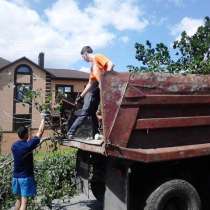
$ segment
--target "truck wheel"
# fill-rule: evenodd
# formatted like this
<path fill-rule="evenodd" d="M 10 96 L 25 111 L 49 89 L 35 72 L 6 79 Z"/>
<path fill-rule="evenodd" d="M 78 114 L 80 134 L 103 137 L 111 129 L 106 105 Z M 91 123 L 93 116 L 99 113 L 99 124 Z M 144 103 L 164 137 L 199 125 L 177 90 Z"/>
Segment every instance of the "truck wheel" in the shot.
<path fill-rule="evenodd" d="M 91 180 L 90 184 L 92 192 L 95 197 L 99 202 L 103 202 L 104 201 L 105 187 L 105 183 L 102 182 L 92 181 Z"/>
<path fill-rule="evenodd" d="M 156 190 L 151 193 L 146 202 L 146 206 L 145 206 L 144 210 L 200 210 L 201 208 L 201 203 L 200 198 L 195 188 L 189 183 L 183 180 L 182 180 L 176 179 L 178 180 L 173 180 L 166 182 L 158 187 Z"/>

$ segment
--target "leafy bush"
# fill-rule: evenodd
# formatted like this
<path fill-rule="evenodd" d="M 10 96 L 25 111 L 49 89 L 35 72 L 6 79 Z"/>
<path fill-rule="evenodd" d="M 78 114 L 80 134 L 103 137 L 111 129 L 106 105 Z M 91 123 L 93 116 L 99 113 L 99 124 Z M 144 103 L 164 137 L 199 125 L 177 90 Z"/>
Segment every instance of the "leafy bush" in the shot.
<path fill-rule="evenodd" d="M 50 159 L 47 155 L 44 159 L 45 160 L 37 162 L 36 166 L 37 182 L 38 193 L 37 197 L 41 205 L 46 205 L 51 208 L 53 198 L 54 199 L 61 198 L 65 196 L 65 195 L 72 196 L 74 195 L 75 191 L 75 184 L 74 180 L 75 170 L 75 154 L 73 153 L 69 153 L 55 152 L 50 155 Z"/>
<path fill-rule="evenodd" d="M 0 156 L 0 209 L 7 209 L 11 206 L 12 202 L 14 204 L 15 197 L 12 195 L 11 191 L 11 187 L 12 169 L 12 160 L 11 156 Z"/>
<path fill-rule="evenodd" d="M 75 194 L 76 190 L 74 179 L 75 169 L 75 151 L 70 149 L 67 153 L 60 150 L 52 152 L 47 152 L 41 161 L 39 157 L 37 161 L 35 156 L 35 175 L 37 183 L 37 195 L 35 199 L 29 202 L 30 205 L 28 209 L 41 209 L 42 206 L 47 206 L 51 209 L 53 200 L 61 198 L 65 196 L 71 197 Z M 11 192 L 12 167 L 12 162 L 2 169 L 0 168 L 0 209 L 8 209 L 15 204 L 15 198 Z M 0 157 L 0 166 L 1 168 L 2 163 L 8 163 L 12 158 L 8 156 L 9 157 Z"/>

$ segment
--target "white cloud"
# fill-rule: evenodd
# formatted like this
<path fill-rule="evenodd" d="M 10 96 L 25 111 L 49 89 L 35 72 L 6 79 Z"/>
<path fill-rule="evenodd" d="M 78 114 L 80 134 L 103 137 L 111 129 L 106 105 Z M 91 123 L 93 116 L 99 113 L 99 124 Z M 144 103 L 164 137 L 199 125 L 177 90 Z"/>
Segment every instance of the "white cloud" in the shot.
<path fill-rule="evenodd" d="M 82 66 L 84 67 L 82 67 L 78 70 L 81 71 L 89 73 L 90 72 L 90 68 L 86 67 Z"/>
<path fill-rule="evenodd" d="M 61 52 L 60 47 L 68 44 L 67 40 L 57 32 L 51 28 L 44 22 L 41 20 L 39 15 L 33 10 L 25 6 L 18 6 L 20 5 L 10 3 L 6 1 L 2 0 L 0 7 L 0 13 L 2 18 L 0 20 L 0 28 L 4 28 L 0 34 L 0 55 L 9 59 L 13 60 L 23 56 L 26 56 L 36 61 L 36 57 L 40 51 L 45 51 L 49 55 L 49 59 L 53 60 L 54 58 L 56 64 L 56 55 Z M 65 56 L 59 54 L 61 61 L 65 61 Z"/>
<path fill-rule="evenodd" d="M 86 8 L 82 9 L 78 6 L 78 1 L 74 0 L 58 0 L 40 16 L 37 12 L 29 7 L 28 4 L 23 4 L 28 0 L 0 0 L 0 12 L 1 16 L 0 23 L 0 28 L 3 28 L 0 34 L 0 56 L 8 59 L 13 60 L 23 56 L 26 56 L 35 61 L 37 56 L 40 51 L 44 51 L 46 54 L 46 61 L 48 65 L 55 67 L 67 67 L 80 59 L 80 50 L 83 45 L 91 45 L 96 50 L 107 46 L 117 38 L 117 35 L 113 32 L 114 30 L 119 31 L 119 36 L 123 36 L 123 30 L 130 30 L 141 31 L 147 26 L 148 22 L 147 20 L 143 18 L 143 13 L 135 0 L 106 0 L 105 2 L 101 0 L 93 0 Z"/>
<path fill-rule="evenodd" d="M 8 2 L 12 2 L 16 4 L 22 5 L 27 2 L 24 1 L 26 0 L 7 0 Z"/>
<path fill-rule="evenodd" d="M 153 25 L 157 26 L 161 26 L 165 24 L 167 24 L 165 23 L 169 20 L 168 19 L 167 17 L 159 17 L 156 15 L 151 15 L 150 19 L 150 23 Z"/>
<path fill-rule="evenodd" d="M 87 8 L 87 12 L 97 20 L 98 22 L 102 22 L 103 25 L 109 25 L 107 24 L 113 25 L 116 29 L 121 31 L 124 30 L 138 30 L 140 31 L 144 29 L 148 24 L 148 20 L 140 17 L 144 14 L 142 10 L 136 5 L 138 5 L 138 1 L 130 0 L 105 0 L 107 1 L 99 0 L 95 0 L 93 5 L 92 6 L 92 7 Z"/>
<path fill-rule="evenodd" d="M 170 30 L 172 35 L 176 37 L 176 40 L 180 39 L 180 35 L 183 31 L 187 31 L 185 32 L 190 36 L 194 35 L 196 32 L 199 26 L 203 25 L 204 23 L 202 19 L 194 19 L 189 17 L 185 17 L 180 21 L 181 22 L 172 27 L 171 28 Z"/>

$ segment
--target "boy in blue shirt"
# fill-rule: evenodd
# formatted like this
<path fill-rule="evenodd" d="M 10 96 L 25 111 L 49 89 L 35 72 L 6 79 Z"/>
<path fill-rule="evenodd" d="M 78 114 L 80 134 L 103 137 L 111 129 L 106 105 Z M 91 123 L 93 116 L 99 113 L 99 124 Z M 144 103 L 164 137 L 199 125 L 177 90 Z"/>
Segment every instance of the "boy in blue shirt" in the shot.
<path fill-rule="evenodd" d="M 28 197 L 34 197 L 36 194 L 36 186 L 34 178 L 33 154 L 32 152 L 37 146 L 40 142 L 40 138 L 41 138 L 44 131 L 44 119 L 42 119 L 42 120 L 37 133 L 35 137 L 34 137 L 29 140 L 29 135 L 28 128 L 24 127 L 20 127 L 17 132 L 19 139 L 13 144 L 11 148 L 14 160 L 14 168 L 13 172 L 12 189 L 13 193 L 18 196 L 17 200 L 15 204 L 15 210 L 26 210 L 27 206 L 27 201 Z"/>

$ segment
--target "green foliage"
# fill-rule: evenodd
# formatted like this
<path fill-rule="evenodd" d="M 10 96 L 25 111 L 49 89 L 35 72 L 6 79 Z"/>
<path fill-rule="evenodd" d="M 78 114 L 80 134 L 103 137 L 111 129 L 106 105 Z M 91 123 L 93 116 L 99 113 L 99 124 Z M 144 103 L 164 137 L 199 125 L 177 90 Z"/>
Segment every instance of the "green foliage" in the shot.
<path fill-rule="evenodd" d="M 0 209 L 9 209 L 9 208 L 13 202 L 14 205 L 14 203 L 15 198 L 11 191 L 11 184 L 12 168 L 12 164 L 11 160 L 12 160 L 11 156 L 0 156 L 0 193 Z"/>
<path fill-rule="evenodd" d="M 42 159 L 40 159 L 40 155 L 35 155 L 35 176 L 37 183 L 37 197 L 33 200 L 31 199 L 29 203 L 29 210 L 42 209 L 42 206 L 48 206 L 50 209 L 52 205 L 52 200 L 61 198 L 65 196 L 72 197 L 75 193 L 75 184 L 74 180 L 75 172 L 75 150 L 69 150 L 65 152 L 58 150 L 60 151 L 49 152 L 45 152 L 45 156 L 41 155 Z M 6 165 L 7 166 L 0 170 L 0 178 L 1 182 L 0 189 L 0 209 L 8 209 L 15 204 L 15 198 L 11 192 L 12 168 L 12 163 Z M 8 163 L 11 159 L 11 155 L 6 157 L 0 157 L 0 166 L 4 163 Z"/>
<path fill-rule="evenodd" d="M 26 93 L 25 91 L 23 99 L 22 103 L 23 101 L 23 107 L 25 102 L 26 103 L 30 105 L 35 107 L 38 111 L 42 112 L 43 111 L 47 111 L 48 113 L 51 109 L 52 96 L 50 95 L 48 95 L 45 99 L 45 101 L 44 102 L 41 94 L 41 90 L 33 91 L 35 90 L 26 90 Z"/>
<path fill-rule="evenodd" d="M 55 199 L 64 197 L 66 195 L 70 196 L 74 195 L 75 191 L 74 173 L 75 165 L 75 159 L 74 155 L 70 154 L 63 154 L 60 152 L 55 152 L 50 158 L 46 157 L 44 159 L 42 162 L 38 162 L 36 170 L 37 172 L 37 179 L 38 189 L 42 189 L 38 192 L 38 198 L 39 196 L 41 205 L 46 205 L 51 208 L 52 200 Z"/>
<path fill-rule="evenodd" d="M 204 21 L 204 25 L 199 27 L 196 33 L 192 36 L 188 36 L 184 30 L 181 35 L 181 39 L 174 42 L 173 47 L 175 55 L 171 57 L 168 47 L 163 43 L 158 43 L 155 48 L 151 46 L 153 45 L 147 40 L 145 45 L 138 43 L 135 44 L 136 54 L 136 59 L 141 62 L 142 66 L 138 67 L 130 65 L 127 67 L 131 71 L 144 71 L 177 73 L 183 73 L 206 74 L 210 74 L 210 18 L 206 17 Z"/>

